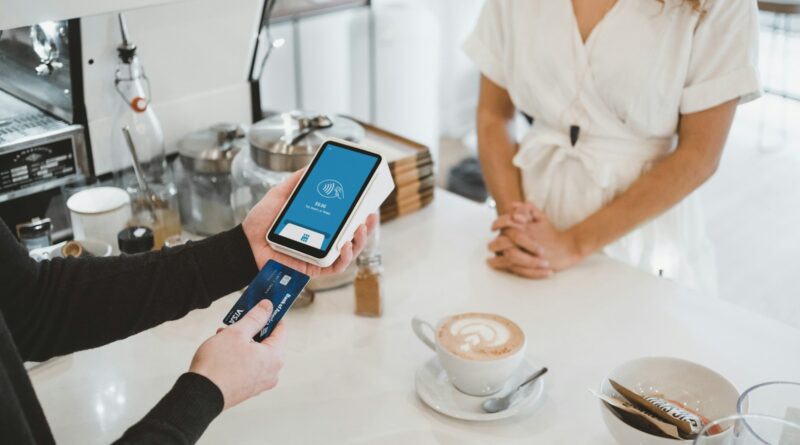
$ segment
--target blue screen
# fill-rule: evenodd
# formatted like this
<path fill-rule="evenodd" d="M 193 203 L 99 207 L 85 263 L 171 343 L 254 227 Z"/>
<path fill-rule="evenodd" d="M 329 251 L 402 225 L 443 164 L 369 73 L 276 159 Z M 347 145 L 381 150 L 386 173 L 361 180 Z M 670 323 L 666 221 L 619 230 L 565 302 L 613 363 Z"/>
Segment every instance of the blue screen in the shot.
<path fill-rule="evenodd" d="M 339 229 L 379 158 L 330 143 L 325 147 L 286 211 L 276 227 L 275 232 L 281 236 L 323 251 L 327 249 Z"/>

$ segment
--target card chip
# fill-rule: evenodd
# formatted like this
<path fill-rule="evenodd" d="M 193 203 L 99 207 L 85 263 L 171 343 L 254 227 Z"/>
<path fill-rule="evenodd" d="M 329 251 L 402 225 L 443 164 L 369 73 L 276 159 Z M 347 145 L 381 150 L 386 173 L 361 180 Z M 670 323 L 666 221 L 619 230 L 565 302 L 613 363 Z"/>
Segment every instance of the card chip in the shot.
<path fill-rule="evenodd" d="M 266 299 L 272 302 L 273 308 L 271 315 L 260 333 L 254 336 L 255 341 L 260 342 L 269 335 L 274 327 L 281 319 L 309 281 L 309 276 L 279 263 L 273 260 L 269 260 L 242 294 L 222 321 L 229 326 L 237 321 L 261 301 Z"/>

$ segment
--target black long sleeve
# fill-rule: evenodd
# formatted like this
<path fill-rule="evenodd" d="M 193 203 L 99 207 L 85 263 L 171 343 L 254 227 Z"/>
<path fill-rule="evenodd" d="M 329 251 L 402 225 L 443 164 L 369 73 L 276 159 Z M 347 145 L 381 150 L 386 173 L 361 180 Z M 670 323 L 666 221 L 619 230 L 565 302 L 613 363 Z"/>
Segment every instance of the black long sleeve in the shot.
<path fill-rule="evenodd" d="M 164 322 L 179 318 L 194 309 L 207 307 L 216 299 L 247 285 L 258 271 L 246 238 L 240 226 L 207 239 L 159 252 L 107 258 L 57 259 L 38 263 L 32 260 L 3 223 L 0 228 L 0 283 L 4 283 L 0 306 L 18 349 L 23 359 L 41 361 L 55 356 L 102 345 L 127 337 Z"/>
<path fill-rule="evenodd" d="M 258 271 L 246 238 L 240 226 L 205 240 L 163 251 L 124 257 L 56 260 L 39 263 L 34 262 L 0 220 L 0 429 L 3 441 L 11 443 L 50 443 L 54 440 L 22 362 L 26 360 L 41 360 L 79 350 L 103 345 L 184 315 L 192 309 L 206 307 L 214 300 L 246 285 Z M 161 443 L 186 444 L 195 442 L 214 418 L 221 412 L 224 402 L 221 392 L 211 381 L 197 374 L 186 373 L 179 377 L 174 386 L 150 412 L 119 439 L 119 443 Z"/>
<path fill-rule="evenodd" d="M 128 429 L 122 437 L 115 442 L 116 445 L 163 444 L 186 445 L 195 443 L 213 419 L 221 412 L 224 406 L 224 397 L 216 385 L 205 377 L 195 373 L 187 372 L 179 377 L 174 386 L 148 414 L 136 424 Z"/>

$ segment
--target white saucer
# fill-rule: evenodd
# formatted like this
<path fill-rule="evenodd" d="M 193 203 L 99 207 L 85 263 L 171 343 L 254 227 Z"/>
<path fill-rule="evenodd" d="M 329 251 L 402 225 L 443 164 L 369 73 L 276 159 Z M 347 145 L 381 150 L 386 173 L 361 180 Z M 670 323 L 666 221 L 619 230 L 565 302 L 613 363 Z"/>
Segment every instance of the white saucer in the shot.
<path fill-rule="evenodd" d="M 499 392 L 491 396 L 483 397 L 470 396 L 459 391 L 451 384 L 447 375 L 440 365 L 437 358 L 433 357 L 416 370 L 415 383 L 416 391 L 421 400 L 434 410 L 450 417 L 471 421 L 489 421 L 503 419 L 516 415 L 523 409 L 541 398 L 544 388 L 544 377 L 525 387 L 512 405 L 506 410 L 495 413 L 486 413 L 481 406 L 482 402 L 490 397 L 504 396 L 513 388 L 515 388 L 534 372 L 542 367 L 525 360 L 518 370 Z"/>

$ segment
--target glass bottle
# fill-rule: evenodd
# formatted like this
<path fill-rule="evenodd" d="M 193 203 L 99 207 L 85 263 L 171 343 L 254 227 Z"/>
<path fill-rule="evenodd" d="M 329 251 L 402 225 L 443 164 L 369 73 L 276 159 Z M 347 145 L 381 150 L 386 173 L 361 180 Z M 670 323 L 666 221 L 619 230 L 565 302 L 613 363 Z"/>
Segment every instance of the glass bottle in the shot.
<path fill-rule="evenodd" d="M 128 42 L 124 31 L 123 42 L 118 48 L 119 61 L 115 73 L 115 87 L 118 97 L 116 111 L 112 122 L 111 137 L 112 166 L 116 185 L 126 190 L 131 196 L 133 218 L 130 224 L 150 227 L 154 234 L 156 249 L 160 248 L 166 238 L 181 233 L 180 217 L 178 210 L 177 189 L 171 169 L 167 162 L 162 129 L 151 103 L 150 85 L 141 63 L 136 53 L 136 46 Z M 150 194 L 140 188 L 133 167 L 133 157 L 123 132 L 124 128 L 128 128 L 146 186 L 150 189 Z"/>

